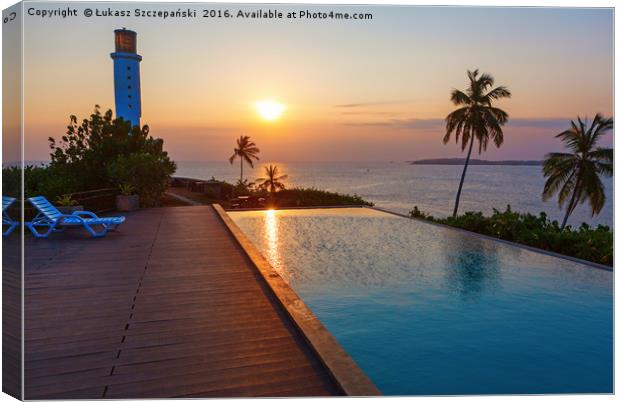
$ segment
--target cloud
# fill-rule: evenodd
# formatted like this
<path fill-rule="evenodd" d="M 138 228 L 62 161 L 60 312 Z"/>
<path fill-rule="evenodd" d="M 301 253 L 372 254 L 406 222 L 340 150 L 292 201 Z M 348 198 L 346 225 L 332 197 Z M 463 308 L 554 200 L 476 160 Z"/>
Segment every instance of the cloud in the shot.
<path fill-rule="evenodd" d="M 510 127 L 544 128 L 555 129 L 568 128 L 570 125 L 571 118 L 515 118 L 509 120 L 507 124 Z"/>
<path fill-rule="evenodd" d="M 362 111 L 358 111 L 352 110 L 354 111 L 344 111 L 340 114 L 345 115 L 355 115 L 374 116 L 392 116 L 395 114 L 392 112 L 380 112 Z"/>
<path fill-rule="evenodd" d="M 399 100 L 395 100 L 393 101 L 388 101 L 368 102 L 352 103 L 346 104 L 342 104 L 334 105 L 334 108 L 355 108 L 366 107 L 377 106 L 395 104 L 406 103 L 406 101 Z"/>
<path fill-rule="evenodd" d="M 409 119 L 393 119 L 373 122 L 347 123 L 347 125 L 352 126 L 381 127 L 388 127 L 402 129 L 437 129 L 442 127 L 445 123 L 444 119 L 432 118 L 434 119 L 420 119 L 413 118 Z"/>
<path fill-rule="evenodd" d="M 399 129 L 441 129 L 445 128 L 445 120 L 441 118 L 420 119 L 416 118 L 408 119 L 391 119 L 382 121 L 364 122 L 357 122 L 347 123 L 347 125 L 352 126 L 379 127 L 385 127 Z M 569 127 L 571 118 L 510 118 L 505 128 L 528 128 L 551 129 L 557 130 Z"/>

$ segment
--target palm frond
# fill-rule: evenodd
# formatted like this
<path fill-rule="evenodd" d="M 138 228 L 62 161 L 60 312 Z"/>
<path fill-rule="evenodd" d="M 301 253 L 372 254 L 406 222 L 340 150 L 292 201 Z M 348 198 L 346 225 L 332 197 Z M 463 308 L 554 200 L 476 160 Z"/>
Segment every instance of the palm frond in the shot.
<path fill-rule="evenodd" d="M 240 156 L 253 168 L 254 166 L 253 161 L 251 157 L 244 153 Z M 257 157 L 253 158 L 256 159 L 260 159 Z"/>
<path fill-rule="evenodd" d="M 566 200 L 572 197 L 574 192 L 577 191 L 577 196 L 581 190 L 578 184 L 579 181 L 576 172 L 572 172 L 570 176 L 564 182 L 559 190 L 558 195 L 558 205 L 560 209 L 563 209 Z M 573 206 L 569 205 L 568 208 L 572 208 Z"/>
<path fill-rule="evenodd" d="M 502 127 L 508 120 L 508 114 L 504 111 L 491 105 L 492 101 L 511 96 L 510 92 L 506 86 L 499 86 L 484 94 L 485 89 L 494 85 L 494 78 L 489 74 L 485 73 L 479 74 L 479 70 L 467 70 L 469 85 L 465 91 L 451 90 L 451 101 L 455 104 L 464 106 L 451 112 L 446 118 L 446 132 L 443 138 L 443 144 L 448 143 L 454 133 L 454 140 L 461 145 L 461 151 L 465 150 L 472 138 L 478 141 L 478 153 L 485 151 L 490 140 L 499 148 L 504 142 Z"/>
<path fill-rule="evenodd" d="M 613 157 L 614 153 L 612 148 L 601 148 L 599 147 L 589 153 L 590 158 L 599 162 L 608 163 L 613 163 Z"/>
<path fill-rule="evenodd" d="M 561 186 L 565 185 L 569 181 L 571 181 L 574 175 L 574 172 L 569 170 L 564 172 L 559 172 L 556 174 L 549 177 L 544 186 L 542 196 L 543 201 L 546 201 L 554 197 L 559 191 Z"/>
<path fill-rule="evenodd" d="M 572 154 L 556 153 L 550 153 L 546 155 L 543 165 L 543 174 L 547 179 L 543 191 L 543 200 L 545 201 L 551 198 L 558 193 L 560 187 L 571 181 L 576 173 L 575 167 L 578 160 Z"/>
<path fill-rule="evenodd" d="M 488 88 L 493 86 L 494 84 L 494 79 L 490 74 L 484 73 L 482 74 L 481 74 L 477 81 L 477 84 L 479 88 L 480 94 Z"/>
<path fill-rule="evenodd" d="M 463 123 L 467 120 L 469 109 L 469 107 L 463 107 L 450 113 L 446 118 L 446 133 L 443 139 L 444 144 L 448 143 L 451 135 L 454 131 L 457 143 L 463 128 Z"/>
<path fill-rule="evenodd" d="M 591 126 L 589 132 L 589 143 L 590 147 L 594 147 L 598 142 L 601 136 L 607 133 L 609 130 L 613 129 L 613 118 L 604 118 L 601 114 L 597 113 L 594 118 Z"/>
<path fill-rule="evenodd" d="M 233 164 L 234 161 L 238 155 L 237 150 L 235 148 L 233 155 L 232 153 L 232 157 L 231 155 L 229 159 L 230 164 Z"/>
<path fill-rule="evenodd" d="M 469 96 L 460 90 L 454 89 L 451 93 L 451 101 L 456 105 L 470 104 L 471 100 Z"/>
<path fill-rule="evenodd" d="M 493 100 L 496 100 L 504 98 L 510 98 L 512 94 L 511 93 L 506 86 L 500 86 L 493 89 L 486 94 L 483 98 L 483 102 L 489 105 L 490 105 Z"/>
<path fill-rule="evenodd" d="M 591 123 L 587 118 L 577 117 L 576 121 L 570 121 L 570 128 L 556 135 L 571 153 L 552 153 L 547 155 L 543 167 L 544 176 L 548 178 L 543 191 L 543 199 L 546 200 L 558 193 L 558 203 L 561 209 L 568 198 L 572 199 L 567 207 L 566 216 L 570 215 L 578 204 L 588 201 L 593 216 L 601 211 L 606 201 L 605 189 L 600 176 L 613 176 L 613 150 L 609 148 L 595 148 L 598 141 L 603 134 L 613 128 L 613 119 L 604 117 L 597 113 Z"/>
<path fill-rule="evenodd" d="M 573 120 L 571 122 L 571 129 L 566 130 L 559 133 L 555 137 L 560 139 L 561 141 L 565 143 L 567 148 L 574 152 L 578 152 L 581 147 L 580 145 L 582 137 L 580 129 Z"/>
<path fill-rule="evenodd" d="M 264 167 L 266 177 L 259 179 L 260 183 L 259 187 L 268 191 L 272 193 L 275 192 L 279 189 L 281 190 L 285 188 L 285 185 L 281 181 L 289 177 L 286 175 L 279 175 L 279 170 L 277 165 L 269 165 Z"/>
<path fill-rule="evenodd" d="M 579 199 L 582 203 L 587 197 L 591 210 L 592 216 L 598 215 L 602 209 L 605 203 L 606 199 L 604 188 L 604 186 L 600 178 L 596 173 L 595 169 L 587 168 L 584 177 L 584 184 L 583 199 Z"/>
<path fill-rule="evenodd" d="M 474 82 L 477 81 L 477 78 L 479 71 L 478 69 L 472 70 L 474 71 L 467 70 L 467 74 L 470 81 L 470 82 Z"/>

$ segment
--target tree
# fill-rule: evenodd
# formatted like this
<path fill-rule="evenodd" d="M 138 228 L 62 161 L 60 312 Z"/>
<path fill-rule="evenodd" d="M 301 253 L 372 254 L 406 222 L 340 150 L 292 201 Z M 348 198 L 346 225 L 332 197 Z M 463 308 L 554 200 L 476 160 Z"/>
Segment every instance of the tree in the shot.
<path fill-rule="evenodd" d="M 547 201 L 558 193 L 558 204 L 561 210 L 567 200 L 566 212 L 561 226 L 563 230 L 568 219 L 578 204 L 583 203 L 588 200 L 591 208 L 592 216 L 598 214 L 604 206 L 606 198 L 601 176 L 609 177 L 613 175 L 613 149 L 597 147 L 597 143 L 604 134 L 613 128 L 613 119 L 597 114 L 589 126 L 587 118 L 583 121 L 578 116 L 577 123 L 571 120 L 571 128 L 556 135 L 565 145 L 570 153 L 550 153 L 545 156 L 543 167 L 543 174 L 547 179 L 543 192 L 543 200 Z"/>
<path fill-rule="evenodd" d="M 237 145 L 234 149 L 233 155 L 229 159 L 230 164 L 232 164 L 236 158 L 240 158 L 240 178 L 239 182 L 243 182 L 243 165 L 244 159 L 253 169 L 253 160 L 251 159 L 259 160 L 258 153 L 261 151 L 257 147 L 255 143 L 251 141 L 249 136 L 241 136 L 236 140 Z"/>
<path fill-rule="evenodd" d="M 239 180 L 234 184 L 233 189 L 233 193 L 236 195 L 251 195 L 254 190 L 255 183 L 254 182 L 250 182 L 246 179 L 242 180 L 244 181 Z"/>
<path fill-rule="evenodd" d="M 140 204 L 146 207 L 159 205 L 161 197 L 168 187 L 171 175 L 175 172 L 174 164 L 168 163 L 159 155 L 154 155 L 147 153 L 138 152 L 127 155 L 120 155 L 108 166 L 108 173 L 112 181 L 120 188 L 123 186 L 135 189 L 135 193 L 140 196 Z"/>
<path fill-rule="evenodd" d="M 85 191 L 119 185 L 119 176 L 122 170 L 124 175 L 138 181 L 136 190 L 141 194 L 147 195 L 154 205 L 159 202 L 159 197 L 164 190 L 176 168 L 176 164 L 171 160 L 163 147 L 163 140 L 149 135 L 148 125 L 131 127 L 131 123 L 121 118 L 114 119 L 111 109 L 101 114 L 100 108 L 97 104 L 94 111 L 88 119 L 84 119 L 79 124 L 77 117 L 72 115 L 65 135 L 58 140 L 52 137 L 49 138 L 51 162 L 49 168 L 54 177 L 59 177 L 71 184 L 71 191 Z M 128 172 L 141 172 L 142 177 L 137 177 Z M 149 172 L 148 178 L 145 173 Z"/>
<path fill-rule="evenodd" d="M 503 135 L 502 126 L 508 121 L 508 114 L 504 111 L 491 105 L 493 101 L 503 98 L 511 98 L 511 92 L 504 86 L 499 86 L 489 90 L 494 84 L 494 79 L 491 75 L 484 73 L 480 75 L 477 69 L 472 72 L 468 70 L 469 87 L 464 91 L 454 89 L 451 93 L 451 101 L 456 105 L 461 107 L 450 113 L 446 118 L 446 133 L 443 139 L 445 145 L 454 131 L 456 143 L 461 142 L 462 151 L 469 146 L 457 193 L 453 215 L 457 216 L 462 188 L 475 140 L 478 139 L 479 153 L 486 150 L 488 144 L 490 140 L 499 148 L 503 142 Z"/>
<path fill-rule="evenodd" d="M 274 193 L 279 190 L 283 190 L 286 186 L 281 182 L 287 178 L 288 178 L 288 175 L 280 175 L 279 168 L 275 165 L 270 165 L 265 167 L 266 178 L 260 178 L 256 181 L 259 183 L 259 188 L 264 189 L 273 194 Z"/>

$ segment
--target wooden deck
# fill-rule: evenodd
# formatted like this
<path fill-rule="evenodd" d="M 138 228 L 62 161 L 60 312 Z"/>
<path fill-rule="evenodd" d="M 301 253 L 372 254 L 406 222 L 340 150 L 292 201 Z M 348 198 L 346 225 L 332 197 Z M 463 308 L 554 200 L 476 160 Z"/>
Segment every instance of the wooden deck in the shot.
<path fill-rule="evenodd" d="M 126 224 L 103 239 L 91 239 L 82 228 L 74 228 L 46 239 L 26 238 L 25 307 L 25 395 L 26 399 L 73 398 L 132 398 L 252 396 L 308 396 L 339 395 L 343 393 L 286 314 L 259 273 L 210 206 L 193 206 L 150 209 L 128 214 Z"/>

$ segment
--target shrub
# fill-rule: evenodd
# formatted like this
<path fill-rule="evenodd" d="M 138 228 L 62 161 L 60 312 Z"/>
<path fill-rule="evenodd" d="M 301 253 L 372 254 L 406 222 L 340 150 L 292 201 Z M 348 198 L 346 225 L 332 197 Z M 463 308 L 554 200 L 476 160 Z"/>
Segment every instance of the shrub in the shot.
<path fill-rule="evenodd" d="M 21 186 L 22 180 L 21 169 L 17 167 L 11 166 L 13 167 L 6 167 L 2 169 L 2 191 L 3 195 L 17 198 L 21 196 Z"/>
<path fill-rule="evenodd" d="M 78 204 L 77 201 L 72 198 L 70 194 L 66 194 L 56 198 L 55 203 L 56 205 L 61 206 L 67 207 L 74 206 Z"/>
<path fill-rule="evenodd" d="M 413 210 L 409 212 L 410 217 L 415 218 L 425 219 L 430 221 L 434 221 L 434 217 L 424 212 L 420 211 L 418 207 L 414 206 Z"/>
<path fill-rule="evenodd" d="M 24 194 L 26 198 L 29 197 L 42 195 L 51 200 L 55 199 L 64 194 L 76 192 L 78 187 L 72 177 L 61 175 L 54 169 L 49 167 L 31 166 L 25 166 L 23 170 L 24 174 Z M 7 167 L 2 170 L 3 185 L 2 186 L 4 194 L 16 197 L 21 196 L 21 169 L 17 167 Z"/>
<path fill-rule="evenodd" d="M 528 213 L 520 213 L 512 211 L 509 204 L 504 212 L 493 209 L 493 214 L 487 217 L 480 212 L 467 212 L 456 217 L 436 218 L 422 212 L 416 207 L 408 214 L 412 217 L 431 221 L 506 240 L 606 265 L 613 266 L 613 233 L 608 226 L 599 225 L 595 229 L 584 223 L 578 228 L 574 230 L 571 226 L 561 229 L 557 221 L 548 219 L 547 215 L 542 211 L 538 216 Z"/>
<path fill-rule="evenodd" d="M 313 188 L 293 188 L 283 190 L 273 194 L 273 199 L 278 207 L 305 206 L 326 206 L 349 205 L 362 205 L 373 206 L 373 204 L 364 200 L 356 194 L 352 195 L 330 192 Z"/>
<path fill-rule="evenodd" d="M 57 140 L 49 137 L 51 163 L 45 167 L 28 166 L 24 168 L 24 192 L 26 197 L 41 195 L 53 201 L 64 194 L 118 186 L 121 183 L 133 185 L 145 206 L 157 205 L 159 200 L 176 168 L 175 163 L 171 161 L 163 147 L 163 140 L 149 136 L 149 126 L 133 127 L 121 118 L 114 120 L 111 109 L 102 114 L 98 105 L 92 114 L 78 125 L 77 116 L 70 116 L 70 121 L 65 134 Z M 17 197 L 21 195 L 21 170 L 17 167 L 3 168 L 3 193 Z"/>
<path fill-rule="evenodd" d="M 154 155 L 146 153 L 133 153 L 127 156 L 119 155 L 115 160 L 108 168 L 108 175 L 115 184 L 129 186 L 133 187 L 134 192 L 139 195 L 141 204 L 146 207 L 159 205 L 161 196 L 167 188 L 170 178 L 176 168 L 175 163 L 166 158 L 163 158 L 159 155 Z"/>
<path fill-rule="evenodd" d="M 70 116 L 70 121 L 65 134 L 57 140 L 51 137 L 49 139 L 51 162 L 48 168 L 33 168 L 31 172 L 26 172 L 26 181 L 32 180 L 35 184 L 26 183 L 27 195 L 29 191 L 53 199 L 62 194 L 117 186 L 122 183 L 134 185 L 136 191 L 141 197 L 141 204 L 147 206 L 159 204 L 159 200 L 176 168 L 175 163 L 171 161 L 163 147 L 163 140 L 150 136 L 148 125 L 132 127 L 130 122 L 125 121 L 121 118 L 114 119 L 111 109 L 102 114 L 97 104 L 93 113 L 79 124 L 76 116 Z M 43 179 L 37 176 L 42 175 Z"/>
<path fill-rule="evenodd" d="M 122 196 L 130 196 L 135 194 L 135 187 L 131 184 L 127 183 L 123 183 L 119 185 L 119 190 Z"/>
<path fill-rule="evenodd" d="M 239 180 L 234 184 L 233 189 L 233 193 L 237 196 L 243 196 L 252 195 L 255 191 L 255 186 L 254 182 L 250 182 L 246 179 L 242 180 L 244 181 Z"/>

